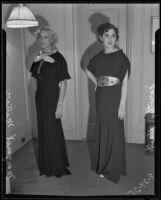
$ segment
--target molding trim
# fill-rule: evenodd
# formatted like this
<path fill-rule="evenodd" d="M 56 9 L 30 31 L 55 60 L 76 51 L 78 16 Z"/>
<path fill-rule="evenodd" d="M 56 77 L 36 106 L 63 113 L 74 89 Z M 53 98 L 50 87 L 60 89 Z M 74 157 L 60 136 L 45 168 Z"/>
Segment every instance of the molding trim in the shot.
<path fill-rule="evenodd" d="M 80 96 L 80 92 L 78 91 L 82 91 L 80 89 L 80 67 L 76 67 L 79 66 L 80 66 L 80 62 L 79 55 L 80 55 L 79 48 L 79 28 L 78 24 L 79 16 L 79 5 L 76 4 L 76 5 L 73 4 L 72 6 L 73 10 L 72 15 L 73 13 L 73 28 L 74 44 L 74 48 L 73 46 L 74 52 L 74 78 L 75 88 L 74 86 L 75 94 L 75 109 L 76 115 L 75 119 L 76 125 L 77 140 L 80 140 L 81 138 L 81 117 Z"/>
<path fill-rule="evenodd" d="M 140 62 L 140 87 L 141 85 L 140 90 L 140 97 L 139 112 L 139 122 L 141 122 L 141 124 L 144 123 L 143 120 L 144 119 L 142 115 L 143 111 L 144 113 L 143 106 L 143 97 L 144 89 L 143 91 L 144 85 L 144 36 L 145 22 L 144 18 L 145 12 L 145 8 L 143 4 L 141 7 L 141 47 Z"/>
<path fill-rule="evenodd" d="M 29 121 L 28 120 L 26 121 L 20 126 L 13 130 L 10 135 L 12 136 L 15 135 L 14 139 L 11 145 L 12 152 L 10 153 L 12 154 L 14 153 L 19 149 L 28 141 L 32 138 L 31 135 L 31 130 L 29 125 Z M 25 138 L 25 142 L 23 143 L 21 142 L 22 138 Z"/>
<path fill-rule="evenodd" d="M 128 101 L 127 125 L 128 129 L 127 141 L 131 143 L 144 143 L 144 128 L 143 107 L 144 83 L 144 61 L 145 63 L 144 56 L 144 29 L 145 25 L 144 24 L 145 18 L 144 16 L 145 12 L 144 7 L 141 6 L 143 5 L 128 5 L 128 35 L 127 33 L 128 39 L 127 48 L 129 57 L 131 60 L 131 68 L 135 67 L 135 63 L 138 63 L 138 69 L 139 77 L 138 75 L 139 87 L 138 84 L 136 89 L 135 83 L 132 76 L 129 82 L 129 86 Z M 136 28 L 139 32 L 138 33 L 140 42 L 139 47 L 139 57 L 137 61 L 136 59 L 135 52 L 137 51 L 135 43 L 137 39 L 134 34 L 135 34 L 135 30 Z M 133 93 L 136 93 L 137 87 L 138 89 L 138 98 L 139 105 L 134 102 L 133 97 Z M 139 113 L 132 114 L 137 111 Z M 132 72 L 133 74 L 133 70 L 132 68 Z M 135 68 L 134 71 L 136 70 Z"/>
<path fill-rule="evenodd" d="M 63 17 L 63 27 L 64 33 L 63 35 L 64 39 L 63 37 L 64 45 L 64 54 L 66 55 L 64 55 L 66 59 L 68 59 L 67 48 L 67 44 L 66 37 L 64 37 L 68 34 L 66 32 L 67 28 L 66 23 L 67 25 L 66 21 L 67 17 L 66 16 L 66 11 L 65 4 L 62 9 Z M 68 88 L 66 91 L 66 95 L 65 95 L 63 107 L 65 111 L 65 116 L 63 117 L 64 119 L 62 120 L 68 120 L 69 117 L 69 115 L 70 117 L 68 108 L 69 102 Z"/>
<path fill-rule="evenodd" d="M 29 120 L 29 110 L 28 103 L 29 103 L 28 99 L 27 90 L 27 78 L 28 78 L 26 74 L 25 63 L 25 47 L 24 40 L 25 42 L 24 38 L 25 40 L 24 35 L 24 30 L 21 29 L 20 31 L 21 35 L 21 39 L 22 51 L 22 56 L 23 64 L 22 68 L 23 66 L 24 81 L 25 98 L 26 102 L 25 100 L 26 112 L 26 119 Z"/>
<path fill-rule="evenodd" d="M 145 140 L 144 136 L 142 132 L 143 131 L 137 130 L 131 130 L 131 135 L 130 140 L 127 140 L 127 143 L 131 143 L 144 144 Z M 139 137 L 139 141 L 138 139 Z M 141 136 L 143 137 L 140 137 Z"/>

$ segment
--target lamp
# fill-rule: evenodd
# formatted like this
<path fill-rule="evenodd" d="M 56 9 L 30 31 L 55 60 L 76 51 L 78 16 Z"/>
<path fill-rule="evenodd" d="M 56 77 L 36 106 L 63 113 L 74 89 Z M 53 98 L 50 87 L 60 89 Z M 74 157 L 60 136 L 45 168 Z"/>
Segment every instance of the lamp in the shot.
<path fill-rule="evenodd" d="M 20 28 L 29 27 L 38 26 L 38 21 L 37 21 L 32 13 L 28 7 L 24 6 L 22 5 L 24 4 L 19 4 L 19 6 L 14 7 L 8 19 L 7 24 L 6 22 L 7 27 L 12 28 Z"/>

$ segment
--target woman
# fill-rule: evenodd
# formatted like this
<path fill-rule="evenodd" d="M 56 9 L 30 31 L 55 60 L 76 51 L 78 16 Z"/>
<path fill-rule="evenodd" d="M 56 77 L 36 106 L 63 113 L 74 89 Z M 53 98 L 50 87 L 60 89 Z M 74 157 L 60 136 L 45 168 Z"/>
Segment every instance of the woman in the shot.
<path fill-rule="evenodd" d="M 38 137 L 38 167 L 41 175 L 46 174 L 48 177 L 54 175 L 57 177 L 61 177 L 61 175 L 66 175 L 71 174 L 67 168 L 69 165 L 66 147 L 62 125 L 61 121 L 62 113 L 62 109 L 63 101 L 65 96 L 67 84 L 67 79 L 70 79 L 70 76 L 68 72 L 66 60 L 65 59 L 55 46 L 57 37 L 50 27 L 41 27 L 36 33 L 36 38 L 39 45 L 41 46 L 42 50 L 35 58 L 30 70 L 33 76 L 37 81 L 37 88 L 35 96 L 36 109 L 37 113 Z"/>
<path fill-rule="evenodd" d="M 93 81 L 96 86 L 96 118 L 95 137 L 93 158 L 91 164 L 91 168 L 95 171 L 102 177 L 104 177 L 114 182 L 118 182 L 121 174 L 126 175 L 126 160 L 125 147 L 124 124 L 125 111 L 126 103 L 127 91 L 128 77 L 130 74 L 130 63 L 127 57 L 122 50 L 117 47 L 117 41 L 119 37 L 118 33 L 118 29 L 113 25 L 109 23 L 104 23 L 99 26 L 97 30 L 99 36 L 99 40 L 103 43 L 103 50 L 94 56 L 90 61 L 87 67 L 86 72 L 88 77 Z"/>

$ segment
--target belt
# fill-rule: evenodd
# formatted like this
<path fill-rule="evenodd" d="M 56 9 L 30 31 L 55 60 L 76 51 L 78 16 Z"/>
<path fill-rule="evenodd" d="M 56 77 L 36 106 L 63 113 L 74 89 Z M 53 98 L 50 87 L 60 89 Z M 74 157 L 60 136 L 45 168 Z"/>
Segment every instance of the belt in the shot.
<path fill-rule="evenodd" d="M 102 87 L 115 85 L 120 83 L 120 80 L 118 78 L 109 76 L 101 76 L 97 78 L 97 86 L 98 86 Z"/>

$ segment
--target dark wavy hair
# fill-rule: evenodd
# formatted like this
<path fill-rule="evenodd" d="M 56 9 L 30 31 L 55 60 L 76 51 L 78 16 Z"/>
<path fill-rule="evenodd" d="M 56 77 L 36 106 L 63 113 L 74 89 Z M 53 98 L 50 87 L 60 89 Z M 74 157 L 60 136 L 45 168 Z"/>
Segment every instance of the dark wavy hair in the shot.
<path fill-rule="evenodd" d="M 113 29 L 116 35 L 117 40 L 119 37 L 119 32 L 117 27 L 110 23 L 104 23 L 100 25 L 99 26 L 97 29 L 98 36 L 102 36 L 104 32 L 107 32 L 111 29 Z"/>

